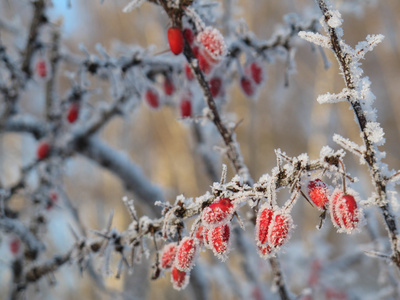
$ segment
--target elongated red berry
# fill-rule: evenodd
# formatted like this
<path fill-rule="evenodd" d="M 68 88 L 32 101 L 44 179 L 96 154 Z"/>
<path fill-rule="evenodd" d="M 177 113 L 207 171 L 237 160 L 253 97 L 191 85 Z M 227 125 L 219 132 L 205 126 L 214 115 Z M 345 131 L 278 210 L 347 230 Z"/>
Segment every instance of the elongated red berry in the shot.
<path fill-rule="evenodd" d="M 38 59 L 36 63 L 36 67 L 35 67 L 37 75 L 41 78 L 45 78 L 46 77 L 48 72 L 47 71 L 47 64 L 45 60 L 43 59 Z"/>
<path fill-rule="evenodd" d="M 204 209 L 202 215 L 202 220 L 204 225 L 210 227 L 214 227 L 222 224 L 227 222 L 230 218 L 234 211 L 234 207 L 230 199 L 226 198 L 219 198 L 209 206 Z"/>
<path fill-rule="evenodd" d="M 197 252 L 197 245 L 195 240 L 191 238 L 188 237 L 184 237 L 180 243 L 178 247 L 176 257 L 174 263 L 174 264 L 178 270 L 186 272 L 191 270 L 190 269 L 194 266 L 195 259 Z"/>
<path fill-rule="evenodd" d="M 186 77 L 189 81 L 192 81 L 194 79 L 194 75 L 191 68 L 188 63 L 185 63 L 185 69 L 184 69 Z"/>
<path fill-rule="evenodd" d="M 70 107 L 68 108 L 67 119 L 69 123 L 73 123 L 78 119 L 79 115 L 79 113 L 80 107 L 78 103 L 71 103 Z"/>
<path fill-rule="evenodd" d="M 185 38 L 189 45 L 192 45 L 194 40 L 194 35 L 192 30 L 188 28 L 185 28 L 183 32 L 183 34 Z"/>
<path fill-rule="evenodd" d="M 210 242 L 211 247 L 215 254 L 220 255 L 224 255 L 227 253 L 229 244 L 230 236 L 230 226 L 227 224 L 223 224 L 225 225 L 218 226 L 209 230 L 208 234 L 208 238 Z M 224 256 L 219 256 L 224 259 Z"/>
<path fill-rule="evenodd" d="M 159 96 L 157 92 L 153 89 L 148 89 L 145 94 L 145 99 L 148 105 L 152 108 L 158 108 L 160 105 Z"/>
<path fill-rule="evenodd" d="M 256 239 L 257 245 L 261 245 L 267 243 L 269 227 L 270 227 L 272 219 L 274 212 L 271 208 L 267 207 L 264 207 L 259 210 L 256 221 Z"/>
<path fill-rule="evenodd" d="M 218 61 L 227 53 L 227 50 L 224 38 L 220 32 L 216 29 L 212 27 L 206 27 L 204 30 L 197 35 L 197 41 L 201 44 L 203 45 L 207 52 L 213 60 Z"/>
<path fill-rule="evenodd" d="M 170 243 L 166 245 L 165 245 L 162 251 L 161 256 L 161 267 L 166 270 L 170 269 L 172 266 L 174 262 L 176 256 L 177 250 L 177 244 L 175 243 Z"/>
<path fill-rule="evenodd" d="M 310 181 L 308 185 L 308 194 L 311 200 L 318 207 L 322 209 L 325 208 L 328 203 L 328 189 L 326 185 L 323 181 L 319 179 L 315 179 L 315 180 Z"/>
<path fill-rule="evenodd" d="M 191 101 L 189 98 L 183 97 L 180 103 L 180 113 L 182 118 L 188 118 L 192 116 L 192 106 Z"/>
<path fill-rule="evenodd" d="M 178 55 L 183 52 L 184 46 L 184 42 L 183 35 L 180 29 L 176 27 L 172 27 L 168 29 L 168 40 L 171 51 L 173 53 L 176 55 Z"/>
<path fill-rule="evenodd" d="M 173 82 L 171 78 L 167 77 L 166 77 L 163 83 L 164 91 L 166 95 L 170 96 L 174 93 L 175 89 L 174 83 Z"/>
<path fill-rule="evenodd" d="M 254 96 L 255 92 L 255 85 L 253 81 L 250 77 L 246 76 L 243 76 L 240 80 L 240 84 L 244 94 L 250 97 Z"/>
<path fill-rule="evenodd" d="M 189 273 L 180 270 L 174 266 L 173 268 L 172 266 L 171 277 L 171 281 L 173 285 L 174 289 L 179 290 L 184 289 L 187 285 L 189 281 Z"/>
<path fill-rule="evenodd" d="M 273 221 L 271 223 L 269 227 L 268 236 L 268 244 L 273 247 L 276 248 L 282 246 L 287 240 L 289 236 L 289 231 L 292 225 L 292 220 L 291 215 L 278 212 L 275 212 L 272 218 Z"/>
<path fill-rule="evenodd" d="M 262 66 L 257 62 L 252 62 L 249 67 L 249 73 L 251 77 L 256 84 L 260 84 L 263 82 L 264 78 L 264 72 Z"/>
<path fill-rule="evenodd" d="M 16 237 L 17 238 L 13 238 L 10 242 L 9 247 L 10 245 L 10 250 L 13 255 L 17 255 L 19 253 L 21 244 L 20 239 Z"/>
<path fill-rule="evenodd" d="M 38 160 L 42 160 L 48 157 L 50 153 L 51 148 L 49 144 L 45 141 L 43 141 L 38 145 L 37 152 L 37 158 Z"/>
<path fill-rule="evenodd" d="M 345 194 L 339 189 L 335 189 L 330 199 L 330 209 L 331 213 L 332 221 L 335 226 L 340 228 L 344 230 L 348 233 L 351 233 L 352 230 L 357 228 L 360 220 L 360 212 L 357 208 L 357 204 L 353 195 Z"/>
<path fill-rule="evenodd" d="M 222 88 L 222 79 L 219 77 L 214 77 L 210 79 L 209 84 L 211 94 L 214 98 L 220 96 Z"/>

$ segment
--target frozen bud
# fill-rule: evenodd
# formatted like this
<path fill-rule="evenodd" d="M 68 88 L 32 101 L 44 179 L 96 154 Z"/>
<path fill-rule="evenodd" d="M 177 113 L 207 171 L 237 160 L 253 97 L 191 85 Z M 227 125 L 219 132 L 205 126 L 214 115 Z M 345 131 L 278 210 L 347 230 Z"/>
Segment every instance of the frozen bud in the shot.
<path fill-rule="evenodd" d="M 273 247 L 277 248 L 281 246 L 288 240 L 289 236 L 289 231 L 292 226 L 293 221 L 291 215 L 284 213 L 279 212 L 275 212 L 272 218 L 272 221 L 269 227 L 268 234 L 268 244 Z"/>
<path fill-rule="evenodd" d="M 158 109 L 160 105 L 159 96 L 156 90 L 152 89 L 148 89 L 145 94 L 145 98 L 146 102 L 150 107 L 156 109 L 157 107 Z"/>
<path fill-rule="evenodd" d="M 218 226 L 209 230 L 208 235 L 208 239 L 210 242 L 211 248 L 215 254 L 221 258 L 221 259 L 225 259 L 229 249 L 230 234 L 230 226 L 227 224 L 223 224 L 225 225 Z"/>
<path fill-rule="evenodd" d="M 222 59 L 222 57 L 226 55 L 227 51 L 226 45 L 224 39 L 224 38 L 220 32 L 216 29 L 212 27 L 206 27 L 203 31 L 198 34 L 197 39 L 198 42 L 203 45 L 209 55 L 213 60 L 218 61 Z"/>
<path fill-rule="evenodd" d="M 309 182 L 308 187 L 308 194 L 311 200 L 318 208 L 323 209 L 325 208 L 328 203 L 328 189 L 326 185 L 322 180 L 318 179 Z"/>
<path fill-rule="evenodd" d="M 172 266 L 174 262 L 176 256 L 177 250 L 177 244 L 175 243 L 170 243 L 166 245 L 165 245 L 162 251 L 161 258 L 161 267 L 166 270 L 170 269 Z"/>
<path fill-rule="evenodd" d="M 348 194 L 344 194 L 340 189 L 335 189 L 330 199 L 330 206 L 331 218 L 334 225 L 339 228 L 344 230 L 346 233 L 350 233 L 358 227 L 361 217 L 361 210 L 357 208 L 357 203 L 353 195 Z"/>
<path fill-rule="evenodd" d="M 174 264 L 178 270 L 186 272 L 190 271 L 191 269 L 194 265 L 195 259 L 197 252 L 197 245 L 194 239 L 188 237 L 184 237 L 180 243 L 178 247 L 176 256 Z"/>
<path fill-rule="evenodd" d="M 268 233 L 271 223 L 274 212 L 272 209 L 273 208 L 265 207 L 259 210 L 256 221 L 256 241 L 259 246 L 267 243 Z"/>
<path fill-rule="evenodd" d="M 215 201 L 209 206 L 204 209 L 202 215 L 202 220 L 204 225 L 210 227 L 214 227 L 222 224 L 228 222 L 231 217 L 234 211 L 234 207 L 230 199 L 226 198 L 220 198 Z"/>
<path fill-rule="evenodd" d="M 178 268 L 174 267 L 173 266 L 171 273 L 171 279 L 173 286 L 174 289 L 179 290 L 184 289 L 187 285 L 189 281 L 189 276 L 190 276 L 188 272 L 180 271 Z"/>

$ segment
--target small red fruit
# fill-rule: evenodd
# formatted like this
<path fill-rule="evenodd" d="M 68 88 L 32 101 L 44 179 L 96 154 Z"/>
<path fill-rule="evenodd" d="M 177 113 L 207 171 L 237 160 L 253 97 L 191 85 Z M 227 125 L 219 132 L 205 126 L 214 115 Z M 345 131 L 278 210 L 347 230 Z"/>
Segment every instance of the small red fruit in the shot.
<path fill-rule="evenodd" d="M 271 223 L 274 212 L 271 208 L 266 207 L 261 209 L 260 210 L 257 217 L 256 222 L 256 237 L 257 245 L 267 244 L 268 232 Z"/>
<path fill-rule="evenodd" d="M 219 96 L 221 93 L 222 83 L 222 79 L 219 77 L 213 77 L 209 82 L 210 91 L 212 95 L 214 98 Z"/>
<path fill-rule="evenodd" d="M 264 79 L 264 75 L 263 68 L 256 62 L 252 62 L 249 67 L 249 73 L 251 77 L 256 84 L 260 84 L 262 83 Z"/>
<path fill-rule="evenodd" d="M 185 28 L 183 32 L 183 35 L 186 40 L 190 46 L 191 44 L 192 46 L 194 39 L 194 35 L 192 30 L 188 28 Z"/>
<path fill-rule="evenodd" d="M 212 70 L 213 68 L 213 64 L 207 57 L 207 56 L 202 53 L 199 53 L 198 56 L 197 55 L 200 70 L 205 74 L 209 74 Z"/>
<path fill-rule="evenodd" d="M 189 81 L 192 81 L 194 79 L 194 75 L 191 68 L 188 63 L 185 63 L 185 71 L 184 69 L 186 77 Z"/>
<path fill-rule="evenodd" d="M 45 60 L 43 59 L 38 59 L 36 63 L 36 71 L 37 75 L 41 78 L 45 78 L 47 75 L 47 64 Z"/>
<path fill-rule="evenodd" d="M 193 267 L 195 258 L 197 253 L 197 245 L 194 239 L 188 237 L 184 237 L 180 243 L 178 247 L 176 257 L 174 263 L 177 269 L 182 271 L 187 272 Z"/>
<path fill-rule="evenodd" d="M 13 238 L 10 243 L 9 246 L 10 246 L 10 250 L 13 255 L 17 255 L 19 253 L 20 247 L 21 242 L 20 242 L 19 238 Z"/>
<path fill-rule="evenodd" d="M 167 96 L 171 96 L 174 92 L 175 91 L 175 87 L 173 82 L 171 78 L 167 77 L 166 77 L 163 83 L 164 91 Z"/>
<path fill-rule="evenodd" d="M 292 219 L 290 215 L 288 214 L 282 214 L 275 212 L 275 213 L 272 219 L 273 219 L 269 227 L 268 236 L 268 244 L 273 247 L 276 248 L 281 246 L 285 243 L 289 236 L 289 231 L 292 225 Z"/>
<path fill-rule="evenodd" d="M 175 267 L 172 268 L 171 276 L 171 280 L 174 288 L 178 290 L 184 289 L 187 285 L 189 281 L 189 273 L 182 271 L 181 271 Z"/>
<path fill-rule="evenodd" d="M 180 103 L 180 109 L 181 117 L 184 118 L 188 118 L 192 116 L 192 106 L 191 101 L 187 98 L 183 98 Z"/>
<path fill-rule="evenodd" d="M 156 91 L 152 89 L 148 89 L 145 94 L 145 99 L 148 105 L 152 108 L 158 108 L 160 105 L 158 93 Z"/>
<path fill-rule="evenodd" d="M 79 113 L 80 107 L 78 103 L 72 103 L 69 108 L 68 111 L 67 115 L 67 119 L 69 123 L 73 123 L 78 119 L 79 115 Z"/>
<path fill-rule="evenodd" d="M 228 224 L 226 224 L 210 229 L 208 234 L 208 238 L 210 242 L 211 247 L 216 254 L 226 254 L 228 249 L 230 237 L 230 228 Z"/>
<path fill-rule="evenodd" d="M 161 267 L 166 270 L 170 269 L 172 266 L 174 262 L 176 255 L 177 251 L 177 247 L 176 243 L 170 243 L 166 245 L 165 245 L 162 251 L 161 258 Z"/>
<path fill-rule="evenodd" d="M 227 222 L 233 213 L 234 207 L 230 199 L 226 198 L 218 199 L 209 206 L 204 209 L 202 215 L 202 220 L 204 225 L 210 227 L 214 227 L 222 224 Z"/>
<path fill-rule="evenodd" d="M 172 27 L 170 28 L 169 28 L 167 33 L 168 37 L 168 40 L 171 51 L 172 52 L 176 55 L 178 55 L 183 52 L 184 46 L 184 42 L 183 35 L 180 29 L 176 27 Z"/>
<path fill-rule="evenodd" d="M 349 233 L 358 226 L 360 218 L 359 217 L 360 213 L 357 208 L 357 204 L 353 195 L 345 194 L 340 190 L 336 188 L 332 195 L 330 200 L 331 214 L 333 224 L 337 227 L 344 229 L 348 233 Z"/>
<path fill-rule="evenodd" d="M 48 157 L 50 153 L 51 148 L 49 144 L 45 141 L 43 141 L 38 145 L 37 152 L 37 158 L 38 160 L 42 160 Z"/>
<path fill-rule="evenodd" d="M 247 76 L 243 76 L 240 80 L 240 84 L 242 89 L 245 94 L 246 95 L 250 97 L 254 96 L 255 92 L 255 86 L 253 80 Z"/>
<path fill-rule="evenodd" d="M 206 27 L 203 31 L 198 34 L 197 38 L 198 42 L 202 44 L 211 58 L 216 61 L 219 61 L 226 53 L 227 52 L 225 42 L 223 37 L 221 33 L 216 29 L 212 27 Z"/>
<path fill-rule="evenodd" d="M 308 194 L 310 198 L 316 206 L 322 209 L 324 209 L 329 200 L 328 199 L 328 189 L 326 185 L 322 180 L 318 179 L 309 182 L 308 187 Z"/>

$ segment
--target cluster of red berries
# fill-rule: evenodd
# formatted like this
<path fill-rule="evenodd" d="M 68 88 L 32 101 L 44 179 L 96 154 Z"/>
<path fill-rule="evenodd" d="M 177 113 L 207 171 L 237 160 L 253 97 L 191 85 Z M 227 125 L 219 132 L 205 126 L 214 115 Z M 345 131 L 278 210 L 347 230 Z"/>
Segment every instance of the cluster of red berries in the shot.
<path fill-rule="evenodd" d="M 358 228 L 361 219 L 362 211 L 357 207 L 357 203 L 353 194 L 345 193 L 340 189 L 336 188 L 329 197 L 329 191 L 327 186 L 321 179 L 316 179 L 309 182 L 308 187 L 308 195 L 311 200 L 319 209 L 326 210 L 329 208 L 332 222 L 334 226 L 350 234 L 354 229 Z"/>
<path fill-rule="evenodd" d="M 261 63 L 257 61 L 253 61 L 247 65 L 240 79 L 240 85 L 242 89 L 242 90 L 246 96 L 251 97 L 255 96 L 257 89 L 262 85 L 265 80 L 265 72 L 263 68 Z"/>

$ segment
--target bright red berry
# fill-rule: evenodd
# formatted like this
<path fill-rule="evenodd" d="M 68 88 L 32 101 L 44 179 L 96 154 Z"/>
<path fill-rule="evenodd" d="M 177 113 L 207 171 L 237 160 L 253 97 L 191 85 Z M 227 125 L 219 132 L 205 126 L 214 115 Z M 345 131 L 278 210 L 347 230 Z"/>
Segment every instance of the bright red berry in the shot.
<path fill-rule="evenodd" d="M 253 80 L 256 84 L 260 84 L 262 83 L 264 79 L 264 75 L 263 68 L 256 62 L 252 62 L 249 67 L 249 74 Z"/>
<path fill-rule="evenodd" d="M 260 209 L 256 220 L 256 240 L 258 245 L 266 244 L 267 243 L 268 233 L 269 228 L 271 224 L 272 219 L 274 212 L 271 208 L 267 207 Z"/>
<path fill-rule="evenodd" d="M 184 46 L 184 42 L 183 35 L 180 29 L 176 27 L 172 27 L 168 29 L 168 34 L 167 32 L 168 38 L 168 40 L 171 51 L 172 52 L 176 55 L 178 55 L 183 52 Z"/>
<path fill-rule="evenodd" d="M 175 91 L 175 87 L 173 82 L 171 78 L 167 77 L 166 77 L 163 83 L 164 91 L 167 96 L 171 96 L 174 92 Z"/>
<path fill-rule="evenodd" d="M 145 94 L 145 99 L 148 105 L 152 108 L 157 108 L 160 106 L 159 97 L 158 93 L 153 89 L 148 89 Z"/>
<path fill-rule="evenodd" d="M 194 264 L 195 259 L 197 252 L 197 245 L 194 239 L 188 237 L 184 237 L 180 243 L 178 247 L 176 256 L 174 264 L 176 267 L 178 269 L 185 272 L 190 271 Z"/>
<path fill-rule="evenodd" d="M 211 94 L 214 98 L 219 96 L 221 94 L 222 84 L 222 79 L 219 77 L 212 77 L 214 78 L 210 79 L 209 84 Z"/>
<path fill-rule="evenodd" d="M 46 77 L 48 72 L 47 71 L 47 64 L 45 60 L 43 59 L 38 59 L 36 63 L 36 71 L 37 75 L 41 78 L 45 78 Z"/>
<path fill-rule="evenodd" d="M 282 246 L 285 243 L 289 236 L 289 231 L 292 225 L 292 219 L 290 215 L 288 214 L 283 214 L 276 212 L 272 218 L 273 220 L 271 223 L 269 227 L 268 236 L 268 244 L 275 248 Z"/>
<path fill-rule="evenodd" d="M 51 148 L 49 144 L 45 141 L 43 141 L 38 145 L 37 152 L 37 158 L 38 160 L 42 160 L 48 157 L 50 153 Z"/>
<path fill-rule="evenodd" d="M 189 81 L 192 81 L 194 79 L 194 75 L 191 68 L 188 63 L 185 63 L 185 71 L 184 69 L 186 77 Z"/>
<path fill-rule="evenodd" d="M 72 103 L 69 108 L 68 111 L 67 115 L 67 119 L 69 123 L 73 123 L 78 119 L 79 115 L 80 107 L 78 103 Z"/>
<path fill-rule="evenodd" d="M 180 103 L 180 109 L 181 117 L 184 118 L 188 118 L 192 116 L 192 107 L 191 100 L 187 98 L 182 98 L 181 102 Z"/>
<path fill-rule="evenodd" d="M 240 84 L 242 89 L 245 94 L 246 95 L 250 97 L 254 96 L 255 92 L 255 85 L 252 79 L 247 76 L 243 76 L 240 80 Z"/>
<path fill-rule="evenodd" d="M 353 195 L 345 194 L 340 190 L 336 188 L 331 197 L 330 202 L 331 213 L 332 221 L 334 225 L 345 230 L 349 233 L 358 226 L 360 218 L 359 217 L 360 213 L 357 208 L 357 204 Z"/>
<path fill-rule="evenodd" d="M 10 250 L 13 255 L 15 255 L 19 253 L 20 247 L 21 242 L 20 242 L 19 238 L 13 238 L 10 243 L 9 246 L 10 246 Z"/>
<path fill-rule="evenodd" d="M 228 224 L 223 224 L 225 225 L 218 226 L 209 230 L 208 237 L 211 247 L 216 254 L 226 254 L 228 249 L 230 237 L 230 228 Z"/>
<path fill-rule="evenodd" d="M 310 198 L 316 206 L 322 209 L 324 209 L 329 200 L 328 199 L 328 189 L 326 185 L 323 181 L 319 179 L 315 179 L 315 180 L 310 181 L 308 185 L 308 194 Z"/>
<path fill-rule="evenodd" d="M 161 258 L 161 267 L 166 270 L 171 268 L 174 262 L 176 256 L 177 250 L 177 244 L 175 243 L 170 243 L 166 245 L 165 245 L 162 251 Z"/>
<path fill-rule="evenodd" d="M 234 207 L 230 199 L 226 198 L 219 198 L 209 206 L 204 209 L 202 215 L 202 220 L 205 225 L 211 227 L 217 226 L 227 222 L 233 213 Z"/>
<path fill-rule="evenodd" d="M 221 33 L 216 29 L 212 27 L 206 27 L 203 31 L 198 34 L 197 38 L 198 42 L 202 44 L 212 59 L 218 61 L 225 55 L 227 51 L 224 39 Z"/>
<path fill-rule="evenodd" d="M 194 35 L 192 30 L 188 28 L 185 28 L 183 32 L 183 35 L 186 40 L 190 46 L 191 44 L 192 46 L 194 39 Z"/>
<path fill-rule="evenodd" d="M 182 271 L 175 267 L 173 267 L 171 273 L 171 280 L 174 288 L 178 290 L 184 289 L 187 285 L 189 281 L 189 273 Z"/>

